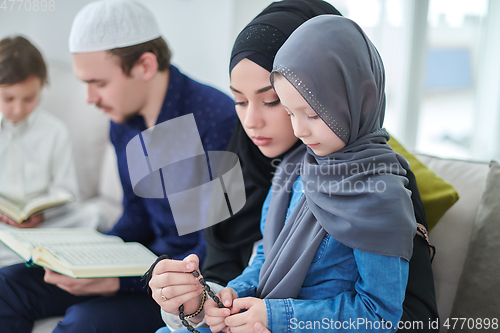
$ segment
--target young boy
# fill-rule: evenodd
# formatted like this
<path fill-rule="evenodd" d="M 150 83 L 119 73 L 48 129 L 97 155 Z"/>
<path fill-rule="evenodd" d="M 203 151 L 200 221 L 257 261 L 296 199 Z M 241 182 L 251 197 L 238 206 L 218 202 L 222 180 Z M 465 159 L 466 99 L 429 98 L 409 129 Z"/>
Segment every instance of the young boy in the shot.
<path fill-rule="evenodd" d="M 0 196 L 12 202 L 24 203 L 29 200 L 40 196 L 60 192 L 68 192 L 76 197 L 78 189 L 70 141 L 67 130 L 62 121 L 38 107 L 40 94 L 47 81 L 47 68 L 41 53 L 24 37 L 3 38 L 0 43 Z M 0 212 L 0 230 L 14 228 L 55 227 L 104 227 L 106 220 L 97 207 L 73 203 L 30 216 L 27 220 L 20 224 Z M 0 267 L 20 261 L 19 257 L 0 243 Z"/>

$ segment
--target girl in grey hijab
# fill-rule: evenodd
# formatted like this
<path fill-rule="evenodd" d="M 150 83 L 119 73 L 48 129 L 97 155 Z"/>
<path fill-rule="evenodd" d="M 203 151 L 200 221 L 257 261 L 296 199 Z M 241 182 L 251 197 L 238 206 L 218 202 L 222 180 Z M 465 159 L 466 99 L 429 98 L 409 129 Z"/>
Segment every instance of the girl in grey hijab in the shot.
<path fill-rule="evenodd" d="M 307 153 L 300 149 L 289 154 L 278 167 L 267 202 L 269 209 L 264 219 L 264 243 L 253 263 L 220 294 L 230 294 L 233 301 L 231 310 L 205 305 L 206 319 L 213 331 L 228 328 L 233 332 L 251 330 L 258 321 L 263 322 L 272 332 L 295 330 L 371 332 L 395 332 L 402 313 L 416 223 L 406 177 L 407 161 L 387 145 L 388 134 L 382 127 L 385 112 L 384 71 L 381 59 L 376 49 L 358 25 L 348 19 L 330 15 L 323 15 L 307 21 L 293 33 L 276 55 L 271 79 L 283 105 L 291 117 L 295 135 L 307 145 Z M 296 170 L 292 173 L 287 169 L 291 166 Z"/>

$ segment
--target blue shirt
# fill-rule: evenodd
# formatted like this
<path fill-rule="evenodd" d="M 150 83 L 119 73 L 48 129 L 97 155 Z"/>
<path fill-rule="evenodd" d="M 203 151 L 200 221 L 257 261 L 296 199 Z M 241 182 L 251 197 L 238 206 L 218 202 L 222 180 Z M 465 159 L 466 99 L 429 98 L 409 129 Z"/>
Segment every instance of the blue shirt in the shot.
<path fill-rule="evenodd" d="M 175 259 L 182 259 L 193 252 L 199 256 L 201 264 L 205 256 L 205 242 L 201 231 L 179 237 L 177 231 L 169 204 L 167 199 L 147 199 L 136 196 L 133 191 L 128 171 L 126 153 L 126 145 L 134 137 L 146 129 L 146 125 L 142 116 L 135 116 L 123 124 L 111 123 L 110 130 L 110 138 L 116 152 L 120 179 L 122 184 L 124 194 L 123 201 L 123 214 L 108 234 L 118 236 L 125 241 L 132 241 L 142 243 L 157 255 L 166 254 Z M 166 95 L 161 110 L 157 119 L 156 124 L 184 115 L 193 113 L 205 151 L 211 150 L 224 152 L 237 121 L 233 100 L 223 93 L 212 87 L 198 83 L 184 75 L 175 67 L 171 65 L 169 83 Z M 120 278 L 120 291 L 133 291 L 144 288 L 144 283 L 135 278 Z"/>
<path fill-rule="evenodd" d="M 405 259 L 380 255 L 349 248 L 326 234 L 315 255 L 297 299 L 265 299 L 267 313 L 268 327 L 271 332 L 315 332 L 320 331 L 337 332 L 395 332 L 403 311 L 402 305 L 404 301 L 409 269 L 409 264 Z M 258 284 L 260 269 L 265 259 L 262 243 L 251 265 L 246 268 L 240 276 L 229 282 L 227 286 L 232 288 L 237 292 L 239 297 L 255 297 Z M 294 183 L 292 196 L 286 217 L 287 219 L 303 195 L 301 177 Z M 263 205 L 261 223 L 261 232 L 263 233 L 272 192 L 270 191 Z"/>

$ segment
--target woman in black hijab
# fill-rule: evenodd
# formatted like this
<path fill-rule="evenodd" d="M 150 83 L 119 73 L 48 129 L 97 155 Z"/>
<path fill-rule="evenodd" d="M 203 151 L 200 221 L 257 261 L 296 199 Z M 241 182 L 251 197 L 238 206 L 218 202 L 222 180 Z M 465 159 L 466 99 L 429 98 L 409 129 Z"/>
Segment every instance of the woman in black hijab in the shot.
<path fill-rule="evenodd" d="M 248 131 L 239 122 L 227 149 L 238 155 L 243 169 L 247 201 L 243 209 L 232 217 L 206 230 L 207 252 L 202 272 L 205 279 L 224 286 L 232 279 L 240 274 L 248 264 L 255 243 L 262 238 L 259 227 L 262 206 L 269 189 L 275 168 L 287 153 L 294 150 L 300 143 L 295 139 L 283 150 L 268 151 L 273 148 L 265 144 L 265 138 L 252 140 Z M 296 0 L 286 0 L 273 3 L 255 18 L 237 37 L 232 53 L 230 67 L 231 83 L 236 99 L 237 110 L 242 106 L 238 94 L 240 85 L 235 83 L 242 75 L 248 75 L 241 81 L 248 81 L 258 74 L 254 73 L 238 73 L 239 68 L 234 69 L 240 63 L 251 61 L 267 72 L 267 83 L 274 58 L 278 50 L 292 32 L 308 19 L 323 14 L 341 15 L 338 11 L 326 2 L 315 0 L 306 1 Z M 153 296 L 164 310 L 175 315 L 180 304 L 185 304 L 186 313 L 194 312 L 199 305 L 199 284 L 191 274 L 181 273 L 198 268 L 198 258 L 190 255 L 184 262 L 162 261 L 155 270 L 156 275 L 151 284 Z M 425 320 L 437 317 L 432 276 L 427 246 L 423 239 L 415 239 L 414 257 L 410 263 L 410 275 L 402 320 Z M 418 223 L 426 225 L 425 216 L 413 174 L 410 172 L 407 176 L 410 181 L 409 188 L 413 191 L 412 199 Z M 174 316 L 163 315 L 171 328 L 182 328 L 181 324 L 175 327 L 173 322 Z M 186 261 L 192 261 L 193 268 L 186 268 Z M 242 116 L 239 111 L 240 120 L 244 122 Z M 270 103 L 277 102 L 271 98 Z M 155 298 L 155 287 L 158 291 Z M 285 115 L 285 110 L 279 110 Z"/>
<path fill-rule="evenodd" d="M 295 137 L 293 146 L 277 155 L 266 153 L 263 146 L 259 149 L 239 122 L 229 143 L 227 150 L 233 152 L 238 155 L 243 171 L 243 175 L 245 183 L 246 203 L 243 209 L 230 218 L 205 230 L 204 235 L 207 242 L 207 255 L 203 264 L 202 271 L 205 278 L 223 285 L 239 275 L 248 264 L 254 244 L 262 238 L 259 226 L 262 206 L 270 187 L 273 174 L 276 167 L 287 153 L 301 144 Z M 341 15 L 334 7 L 323 1 L 318 0 L 308 1 L 286 0 L 281 2 L 275 2 L 262 11 L 239 35 L 236 40 L 232 51 L 230 65 L 230 75 L 236 65 L 240 63 L 243 59 L 247 59 L 258 65 L 270 73 L 272 69 L 274 58 L 278 50 L 294 30 L 308 19 L 323 14 Z M 237 93 L 232 89 L 236 97 Z"/>

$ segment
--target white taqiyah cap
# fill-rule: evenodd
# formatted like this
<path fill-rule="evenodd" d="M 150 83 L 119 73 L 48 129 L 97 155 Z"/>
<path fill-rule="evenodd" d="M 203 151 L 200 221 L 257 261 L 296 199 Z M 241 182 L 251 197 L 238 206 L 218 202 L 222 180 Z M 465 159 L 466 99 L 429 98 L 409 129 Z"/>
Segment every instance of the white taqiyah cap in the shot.
<path fill-rule="evenodd" d="M 161 36 L 159 28 L 153 15 L 148 9 L 138 2 L 126 0 L 108 0 L 90 3 L 80 10 L 73 22 L 70 34 L 69 43 L 69 48 L 71 53 L 83 53 L 101 51 L 140 44 L 157 38 Z"/>

